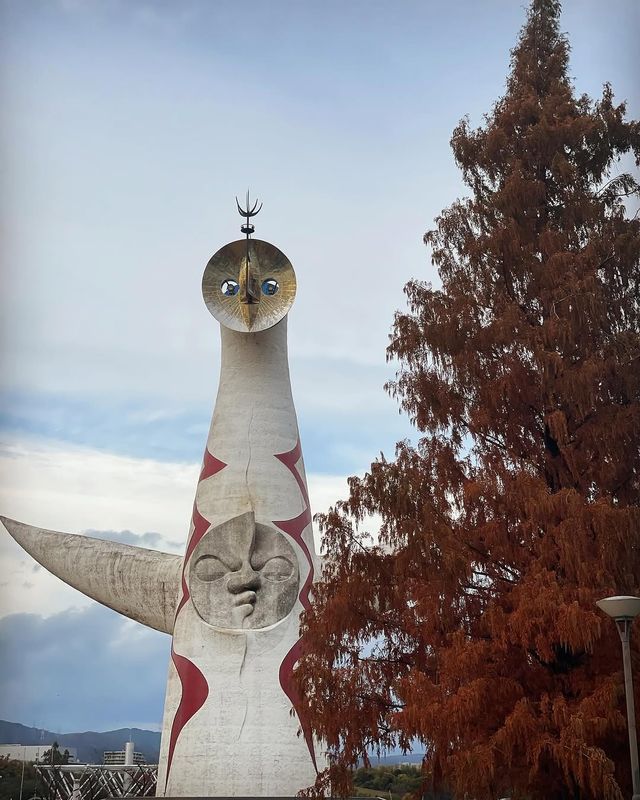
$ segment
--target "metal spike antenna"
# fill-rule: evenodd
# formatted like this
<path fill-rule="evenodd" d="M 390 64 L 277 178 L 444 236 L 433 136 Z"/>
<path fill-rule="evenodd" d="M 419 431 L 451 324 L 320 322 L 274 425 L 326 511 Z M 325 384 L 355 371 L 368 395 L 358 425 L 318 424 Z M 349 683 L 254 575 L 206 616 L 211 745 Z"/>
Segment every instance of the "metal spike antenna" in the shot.
<path fill-rule="evenodd" d="M 250 218 L 258 214 L 262 207 L 263 203 L 258 206 L 258 200 L 256 200 L 252 207 L 250 204 L 250 199 L 249 190 L 247 190 L 246 197 L 246 207 L 244 210 L 240 205 L 237 196 L 235 197 L 238 211 L 240 215 L 246 218 L 246 222 L 241 227 L 241 231 L 246 235 L 247 239 L 255 230 L 254 225 L 249 222 Z"/>
<path fill-rule="evenodd" d="M 247 304 L 252 304 L 257 301 L 259 297 L 252 296 L 250 272 L 250 261 L 251 263 L 249 242 L 250 236 L 255 230 L 254 224 L 250 223 L 250 218 L 258 214 L 262 207 L 262 202 L 258 207 L 258 199 L 251 207 L 249 189 L 247 189 L 245 206 L 244 210 L 240 205 L 237 196 L 235 198 L 239 214 L 247 219 L 241 227 L 241 231 L 246 234 L 246 278 L 244 282 L 244 295 L 243 302 Z"/>

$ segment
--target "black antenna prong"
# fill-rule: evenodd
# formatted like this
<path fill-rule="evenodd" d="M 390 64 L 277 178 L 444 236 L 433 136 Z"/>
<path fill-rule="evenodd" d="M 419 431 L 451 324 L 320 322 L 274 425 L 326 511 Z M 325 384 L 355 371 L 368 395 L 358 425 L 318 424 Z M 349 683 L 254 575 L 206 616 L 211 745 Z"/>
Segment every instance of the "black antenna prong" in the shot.
<path fill-rule="evenodd" d="M 242 208 L 237 197 L 235 197 L 238 213 L 245 218 L 245 222 L 241 227 L 241 231 L 246 235 L 247 239 L 255 230 L 254 225 L 249 222 L 250 218 L 258 214 L 262 207 L 262 201 L 258 206 L 258 198 L 251 207 L 249 190 L 247 190 L 246 197 L 245 208 Z"/>

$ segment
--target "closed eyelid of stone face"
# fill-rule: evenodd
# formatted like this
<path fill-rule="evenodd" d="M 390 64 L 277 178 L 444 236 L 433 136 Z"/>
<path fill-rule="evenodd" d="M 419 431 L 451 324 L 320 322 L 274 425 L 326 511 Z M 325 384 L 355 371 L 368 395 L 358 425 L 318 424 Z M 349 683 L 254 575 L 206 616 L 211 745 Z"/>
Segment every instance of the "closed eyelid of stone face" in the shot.
<path fill-rule="evenodd" d="M 275 624 L 288 615 L 294 606 L 299 590 L 299 572 L 297 556 L 285 536 L 271 526 L 255 523 L 254 513 L 250 512 L 234 518 L 208 531 L 196 547 L 191 558 L 189 570 L 190 593 L 195 610 L 205 623 L 224 630 L 241 630 L 265 628 Z"/>
<path fill-rule="evenodd" d="M 291 577 L 294 567 L 292 563 L 287 559 L 281 556 L 277 556 L 268 560 L 264 565 L 260 571 L 263 577 L 268 580 L 274 582 L 282 582 L 287 580 Z"/>
<path fill-rule="evenodd" d="M 230 571 L 228 566 L 217 557 L 210 555 L 204 555 L 194 563 L 194 572 L 198 579 L 204 581 L 213 581 L 218 580 L 226 576 Z"/>

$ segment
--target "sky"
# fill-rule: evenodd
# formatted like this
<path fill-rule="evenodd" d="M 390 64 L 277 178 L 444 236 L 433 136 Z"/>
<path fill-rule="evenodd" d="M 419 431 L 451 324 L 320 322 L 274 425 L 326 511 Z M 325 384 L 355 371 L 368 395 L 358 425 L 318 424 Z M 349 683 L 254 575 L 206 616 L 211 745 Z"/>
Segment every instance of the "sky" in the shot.
<path fill-rule="evenodd" d="M 364 473 L 381 451 L 391 458 L 396 441 L 416 435 L 382 387 L 398 367 L 384 358 L 394 312 L 405 307 L 403 287 L 410 278 L 439 282 L 421 239 L 441 210 L 466 193 L 449 147 L 452 130 L 465 114 L 477 126 L 504 91 L 510 52 L 525 17 L 526 4 L 511 0 L 322 0 L 179 0 L 0 0 L 0 97 L 4 114 L 0 137 L 2 226 L 0 249 L 0 513 L 42 527 L 99 536 L 181 554 L 184 547 L 197 476 L 215 398 L 219 366 L 219 327 L 204 306 L 199 285 L 205 264 L 218 248 L 241 235 L 234 197 L 250 189 L 265 205 L 256 220 L 256 235 L 283 249 L 297 270 L 298 294 L 289 318 L 290 366 L 313 511 L 323 511 L 346 494 L 346 476 Z M 170 638 L 125 620 L 46 574 L 0 530 L 0 718 L 61 732 L 160 726 Z M 564 0 L 562 26 L 572 45 L 571 71 L 577 92 L 597 97 L 606 80 L 629 105 L 630 117 L 640 117 L 637 47 L 640 7 L 636 0 Z"/>

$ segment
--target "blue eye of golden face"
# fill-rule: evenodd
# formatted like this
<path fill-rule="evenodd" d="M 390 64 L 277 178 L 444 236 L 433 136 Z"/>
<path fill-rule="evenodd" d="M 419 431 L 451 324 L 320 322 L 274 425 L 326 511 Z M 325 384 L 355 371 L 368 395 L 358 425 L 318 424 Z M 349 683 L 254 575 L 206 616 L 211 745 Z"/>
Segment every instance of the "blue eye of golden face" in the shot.
<path fill-rule="evenodd" d="M 233 296 L 237 294 L 239 290 L 239 284 L 235 281 L 231 279 L 225 279 L 221 284 L 221 292 L 226 296 Z"/>
<path fill-rule="evenodd" d="M 276 294 L 279 290 L 279 286 L 278 282 L 274 279 L 265 279 L 262 284 L 262 291 L 264 295 L 268 296 L 272 296 Z"/>

